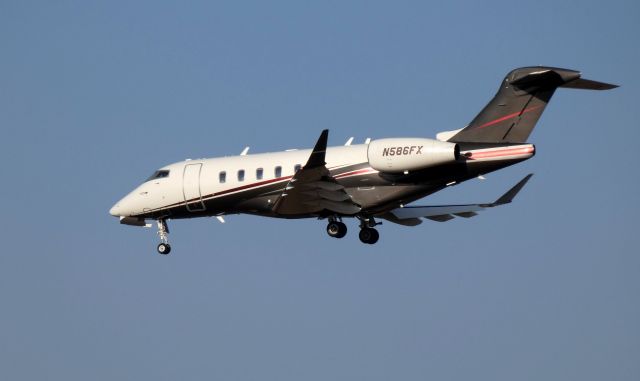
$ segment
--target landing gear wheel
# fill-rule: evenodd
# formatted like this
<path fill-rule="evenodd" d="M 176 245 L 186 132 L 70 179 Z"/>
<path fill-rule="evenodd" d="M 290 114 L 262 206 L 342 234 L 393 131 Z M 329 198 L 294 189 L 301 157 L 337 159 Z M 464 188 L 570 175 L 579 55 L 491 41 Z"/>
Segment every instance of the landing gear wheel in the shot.
<path fill-rule="evenodd" d="M 339 221 L 333 221 L 328 223 L 326 230 L 327 230 L 328 235 L 334 238 L 342 238 L 346 235 L 347 231 L 347 226 L 343 223 Z"/>
<path fill-rule="evenodd" d="M 379 237 L 379 234 L 377 230 L 372 228 L 362 228 L 360 231 L 359 235 L 359 239 L 364 243 L 369 244 L 374 244 L 378 241 Z"/>
<path fill-rule="evenodd" d="M 169 254 L 171 250 L 171 246 L 169 245 L 168 240 L 169 229 L 165 219 L 158 219 L 157 222 L 158 230 L 158 234 L 160 238 L 161 242 L 157 247 L 157 250 L 159 254 L 165 255 Z"/>
<path fill-rule="evenodd" d="M 167 243 L 161 243 L 157 246 L 157 250 L 159 254 L 165 255 L 169 254 L 171 250 L 171 246 Z"/>

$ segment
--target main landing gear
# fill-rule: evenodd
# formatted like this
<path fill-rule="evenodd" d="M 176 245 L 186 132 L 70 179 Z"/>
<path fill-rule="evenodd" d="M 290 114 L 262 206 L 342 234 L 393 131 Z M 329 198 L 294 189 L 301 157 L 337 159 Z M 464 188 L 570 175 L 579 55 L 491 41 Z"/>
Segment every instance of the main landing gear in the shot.
<path fill-rule="evenodd" d="M 341 221 L 334 217 L 331 217 L 328 224 L 326 229 L 329 236 L 336 238 L 342 238 L 346 235 L 347 231 L 347 226 Z"/>
<path fill-rule="evenodd" d="M 368 244 L 374 244 L 378 241 L 379 237 L 379 232 L 375 229 L 366 227 L 361 229 L 359 234 L 359 238 L 363 243 Z"/>
<path fill-rule="evenodd" d="M 160 238 L 161 242 L 157 247 L 158 253 L 165 255 L 169 254 L 171 250 L 171 246 L 168 242 L 169 229 L 165 219 L 158 219 L 157 222 L 158 230 L 158 234 Z"/>
<path fill-rule="evenodd" d="M 378 231 L 374 227 L 377 225 L 382 224 L 375 221 L 373 217 L 358 217 L 360 220 L 360 229 L 359 237 L 360 241 L 366 244 L 375 244 L 379 239 L 379 235 Z"/>
<path fill-rule="evenodd" d="M 372 217 L 358 217 L 360 221 L 360 229 L 359 238 L 361 242 L 368 244 L 375 244 L 379 239 L 379 233 L 374 227 L 382 223 L 376 223 Z M 341 221 L 340 217 L 329 217 L 329 222 L 326 228 L 327 233 L 330 237 L 337 238 L 343 238 L 347 232 L 347 226 Z"/>

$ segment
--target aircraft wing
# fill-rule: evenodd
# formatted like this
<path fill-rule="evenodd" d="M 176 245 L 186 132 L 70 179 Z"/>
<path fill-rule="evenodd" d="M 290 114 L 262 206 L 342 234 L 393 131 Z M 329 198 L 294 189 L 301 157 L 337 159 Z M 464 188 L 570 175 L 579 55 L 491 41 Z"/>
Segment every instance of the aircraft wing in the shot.
<path fill-rule="evenodd" d="M 275 203 L 273 208 L 274 212 L 283 215 L 297 215 L 318 213 L 325 210 L 340 214 L 355 214 L 361 210 L 360 206 L 354 203 L 343 187 L 331 176 L 329 171 L 326 167 L 325 156 L 328 137 L 328 130 L 323 130 L 306 164 L 291 179 Z"/>
<path fill-rule="evenodd" d="M 392 222 L 410 226 L 415 226 L 422 222 L 419 218 L 426 218 L 434 221 L 445 222 L 457 217 L 469 218 L 476 216 L 478 212 L 485 209 L 510 203 L 517 194 L 524 186 L 532 176 L 534 174 L 529 174 L 494 202 L 485 204 L 450 205 L 430 206 L 408 206 L 392 210 L 382 217 Z"/>

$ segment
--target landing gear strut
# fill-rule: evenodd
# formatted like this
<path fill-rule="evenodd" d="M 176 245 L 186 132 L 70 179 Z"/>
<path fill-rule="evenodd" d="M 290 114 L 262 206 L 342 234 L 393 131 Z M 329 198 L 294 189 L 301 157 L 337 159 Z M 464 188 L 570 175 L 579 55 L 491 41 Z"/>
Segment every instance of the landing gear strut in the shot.
<path fill-rule="evenodd" d="M 347 231 L 347 226 L 341 221 L 334 217 L 329 219 L 329 222 L 326 229 L 329 236 L 333 237 L 334 238 L 342 238 L 346 235 Z"/>
<path fill-rule="evenodd" d="M 161 242 L 157 247 L 158 253 L 165 255 L 169 254 L 171 250 L 171 246 L 169 245 L 168 240 L 169 229 L 165 219 L 158 219 L 157 222 L 158 230 L 158 234 L 160 238 Z"/>
<path fill-rule="evenodd" d="M 364 218 L 360 218 L 360 229 L 359 238 L 363 243 L 370 244 L 375 244 L 379 239 L 379 235 L 378 231 L 373 227 L 382 223 L 377 223 L 372 217 L 366 218 L 362 217 Z"/>

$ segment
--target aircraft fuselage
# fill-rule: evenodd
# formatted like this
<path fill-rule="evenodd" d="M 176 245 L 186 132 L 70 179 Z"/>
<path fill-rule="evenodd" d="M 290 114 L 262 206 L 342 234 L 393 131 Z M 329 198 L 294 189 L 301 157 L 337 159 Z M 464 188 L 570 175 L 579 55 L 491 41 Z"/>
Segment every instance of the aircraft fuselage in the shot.
<path fill-rule="evenodd" d="M 283 193 L 296 171 L 302 167 L 311 153 L 310 149 L 182 161 L 163 167 L 156 172 L 168 171 L 167 175 L 150 179 L 139 186 L 115 205 L 111 211 L 112 215 L 149 219 L 168 218 L 175 219 L 243 213 L 282 218 L 301 218 L 322 216 L 328 213 L 310 214 L 280 214 L 273 211 L 274 203 Z M 354 203 L 361 206 L 361 213 L 375 215 L 419 199 L 444 188 L 527 159 L 534 155 L 535 150 L 533 144 L 477 144 L 461 145 L 461 158 L 455 162 L 420 170 L 398 173 L 384 173 L 371 168 L 367 156 L 367 144 L 328 147 L 326 153 L 326 166 L 333 178 L 344 187 Z"/>

